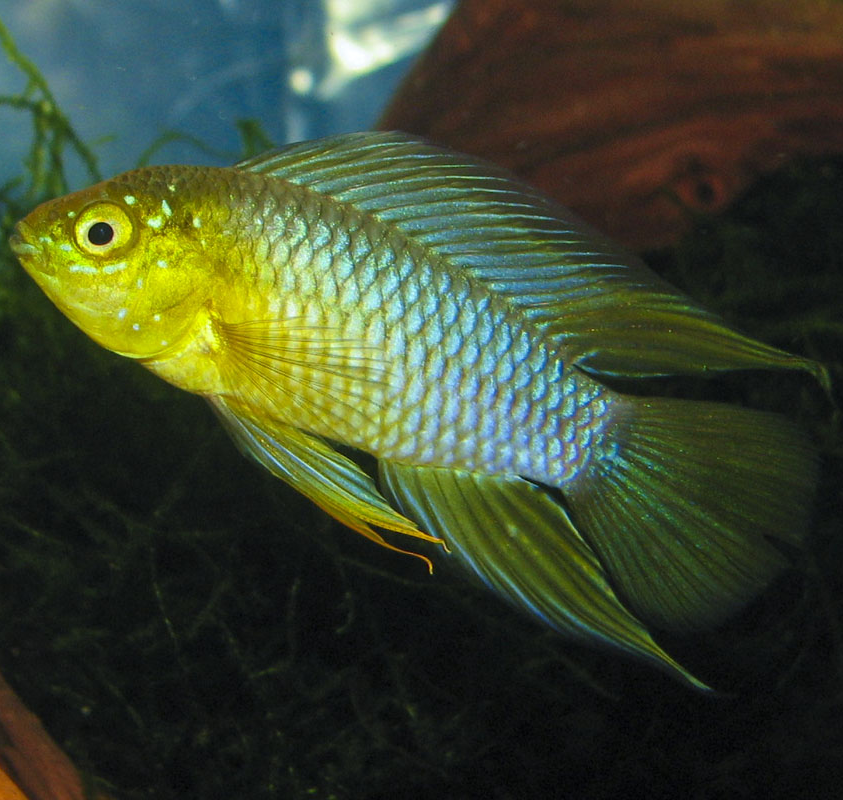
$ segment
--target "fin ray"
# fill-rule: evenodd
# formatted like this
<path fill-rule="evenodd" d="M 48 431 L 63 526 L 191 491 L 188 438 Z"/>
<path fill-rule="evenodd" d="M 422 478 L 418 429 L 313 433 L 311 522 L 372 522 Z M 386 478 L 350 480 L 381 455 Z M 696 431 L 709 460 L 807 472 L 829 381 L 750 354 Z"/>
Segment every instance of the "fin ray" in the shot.
<path fill-rule="evenodd" d="M 621 397 L 611 429 L 615 445 L 603 456 L 596 456 L 564 492 L 585 538 L 607 568 L 613 582 L 638 615 L 666 630 L 683 631 L 718 624 L 761 591 L 788 563 L 775 540 L 799 547 L 807 528 L 807 517 L 816 478 L 815 455 L 804 434 L 780 415 L 734 406 L 683 400 Z"/>
<path fill-rule="evenodd" d="M 371 477 L 352 461 L 333 449 L 325 442 L 287 425 L 269 420 L 259 420 L 247 410 L 223 398 L 213 398 L 210 403 L 241 450 L 279 478 L 307 497 L 340 522 L 382 546 L 420 558 L 433 570 L 428 557 L 393 546 L 371 527 L 374 526 L 438 544 L 440 540 L 419 530 L 416 524 L 394 510 L 381 495 Z"/>
<path fill-rule="evenodd" d="M 261 173 L 294 183 L 375 217 L 422 246 L 436 258 L 489 287 L 536 324 L 559 347 L 567 361 L 595 373 L 640 377 L 678 373 L 701 374 L 713 371 L 766 368 L 807 370 L 827 389 L 828 375 L 819 364 L 750 339 L 652 272 L 642 261 L 615 245 L 556 202 L 499 167 L 400 133 L 367 131 L 293 144 L 237 164 L 237 168 Z"/>
<path fill-rule="evenodd" d="M 385 492 L 404 513 L 417 519 L 425 529 L 440 536 L 457 559 L 505 599 L 539 617 L 556 630 L 582 640 L 596 639 L 649 660 L 680 677 L 697 688 L 708 688 L 663 651 L 640 622 L 617 599 L 596 556 L 577 532 L 563 507 L 541 488 L 519 477 L 491 476 L 443 468 L 414 466 L 380 461 L 380 478 Z"/>
<path fill-rule="evenodd" d="M 275 408 L 279 404 L 267 393 L 270 386 L 281 392 L 289 403 L 311 417 L 334 419 L 343 426 L 352 418 L 363 424 L 371 421 L 380 411 L 379 398 L 390 379 L 389 368 L 365 342 L 337 336 L 337 332 L 329 327 L 302 324 L 292 319 L 249 321 L 235 324 L 219 322 L 218 329 L 226 344 L 226 368 L 236 371 L 246 379 L 246 384 L 258 388 Z"/>

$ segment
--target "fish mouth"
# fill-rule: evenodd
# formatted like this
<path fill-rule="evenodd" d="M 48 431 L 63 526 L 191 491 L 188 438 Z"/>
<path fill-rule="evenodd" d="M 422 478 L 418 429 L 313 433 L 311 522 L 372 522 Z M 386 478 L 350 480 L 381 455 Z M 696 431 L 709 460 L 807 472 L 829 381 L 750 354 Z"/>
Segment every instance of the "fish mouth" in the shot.
<path fill-rule="evenodd" d="M 29 256 L 37 254 L 38 248 L 24 240 L 22 236 L 19 233 L 13 232 L 8 239 L 11 250 L 18 256 Z"/>
<path fill-rule="evenodd" d="M 55 275 L 55 270 L 51 267 L 49 259 L 45 256 L 43 249 L 31 243 L 32 233 L 28 225 L 21 221 L 15 227 L 14 232 L 10 235 L 8 240 L 10 248 L 29 272 L 34 269 L 48 276 Z"/>

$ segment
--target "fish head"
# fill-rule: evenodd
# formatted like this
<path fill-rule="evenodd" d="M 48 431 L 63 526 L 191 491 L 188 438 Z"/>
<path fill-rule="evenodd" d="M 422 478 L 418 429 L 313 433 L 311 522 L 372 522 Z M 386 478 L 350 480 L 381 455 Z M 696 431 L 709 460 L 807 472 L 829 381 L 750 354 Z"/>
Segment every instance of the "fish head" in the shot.
<path fill-rule="evenodd" d="M 175 346 L 189 331 L 191 323 L 212 293 L 213 276 L 192 216 L 177 200 L 180 188 L 167 167 L 150 167 L 124 174 L 72 194 L 43 203 L 18 223 L 9 243 L 23 267 L 63 313 L 93 339 L 106 348 L 132 358 L 153 358 Z"/>

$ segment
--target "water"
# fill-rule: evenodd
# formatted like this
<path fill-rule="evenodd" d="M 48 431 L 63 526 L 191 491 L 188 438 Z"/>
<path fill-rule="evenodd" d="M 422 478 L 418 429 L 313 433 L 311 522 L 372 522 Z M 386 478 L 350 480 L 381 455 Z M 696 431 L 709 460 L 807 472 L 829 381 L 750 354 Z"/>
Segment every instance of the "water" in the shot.
<path fill-rule="evenodd" d="M 105 175 L 131 167 L 148 145 L 164 133 L 176 131 L 200 138 L 213 152 L 203 152 L 185 140 L 173 140 L 155 152 L 152 162 L 228 163 L 241 151 L 236 121 L 248 118 L 259 120 L 269 137 L 277 143 L 370 127 L 415 55 L 423 48 L 447 16 L 453 0 L 184 0 L 178 3 L 160 0 L 4 0 L 0 16 L 22 51 L 42 71 L 59 103 L 84 140 L 92 144 Z M 0 154 L 0 182 L 18 173 L 32 133 L 29 115 L 0 106 L 4 145 Z M 4 59 L 0 65 L 0 95 L 18 93 L 26 83 L 18 68 Z M 71 168 L 71 183 L 86 183 L 84 171 Z"/>

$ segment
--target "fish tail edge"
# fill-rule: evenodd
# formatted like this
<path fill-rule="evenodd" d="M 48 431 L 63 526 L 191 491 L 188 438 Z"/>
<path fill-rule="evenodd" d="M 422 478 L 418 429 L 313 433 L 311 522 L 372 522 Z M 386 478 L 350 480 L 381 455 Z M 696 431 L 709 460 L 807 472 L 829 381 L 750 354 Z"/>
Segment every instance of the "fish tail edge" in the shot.
<path fill-rule="evenodd" d="M 789 563 L 778 544 L 800 547 L 808 527 L 817 474 L 817 456 L 805 433 L 780 414 L 710 402 L 618 395 L 607 431 L 610 444 L 597 453 L 563 491 L 579 530 L 598 556 L 623 599 L 644 619 L 665 630 L 685 631 L 717 625 L 752 599 Z"/>

